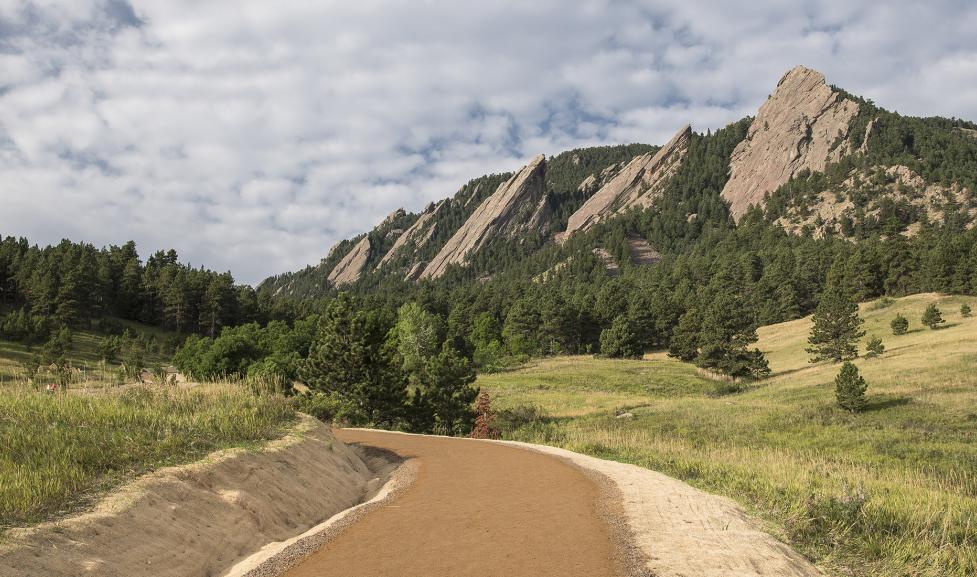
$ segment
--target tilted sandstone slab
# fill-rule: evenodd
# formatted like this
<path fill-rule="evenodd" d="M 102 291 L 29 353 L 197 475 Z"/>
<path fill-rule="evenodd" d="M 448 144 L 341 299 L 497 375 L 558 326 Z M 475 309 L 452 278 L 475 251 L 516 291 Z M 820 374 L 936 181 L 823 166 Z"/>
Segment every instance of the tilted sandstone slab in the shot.
<path fill-rule="evenodd" d="M 489 197 L 485 199 L 422 272 L 419 278 L 436 278 L 442 276 L 450 264 L 465 264 L 469 255 L 485 246 L 489 241 L 502 235 L 510 236 L 531 231 L 541 226 L 545 220 L 546 209 L 545 198 L 545 157 L 540 155 L 505 182 Z"/>
<path fill-rule="evenodd" d="M 409 241 L 413 241 L 415 251 L 425 245 L 433 235 L 436 225 L 435 219 L 449 201 L 443 199 L 436 204 L 430 203 L 418 219 L 398 237 L 390 249 L 382 258 L 377 265 L 377 269 L 390 262 Z"/>
<path fill-rule="evenodd" d="M 569 218 L 566 232 L 559 236 L 562 241 L 576 232 L 586 230 L 607 217 L 622 213 L 633 207 L 645 208 L 652 206 L 661 193 L 669 177 L 674 174 L 687 151 L 692 132 L 690 126 L 686 125 L 674 135 L 672 139 L 656 153 L 640 155 L 632 160 L 592 196 Z"/>
<path fill-rule="evenodd" d="M 858 103 L 844 98 L 827 84 L 823 74 L 799 65 L 788 72 L 779 82 L 776 90 L 761 107 L 745 138 L 733 151 L 730 164 L 730 177 L 722 192 L 722 197 L 729 202 L 732 215 L 737 221 L 753 204 L 763 204 L 765 194 L 772 192 L 801 170 L 823 171 L 828 162 L 838 159 L 850 150 L 849 124 L 858 111 Z"/>
<path fill-rule="evenodd" d="M 344 256 L 328 275 L 328 281 L 335 286 L 340 286 L 352 283 L 359 279 L 366 266 L 367 260 L 370 253 L 370 242 L 368 236 L 364 236 L 345 257 Z"/>

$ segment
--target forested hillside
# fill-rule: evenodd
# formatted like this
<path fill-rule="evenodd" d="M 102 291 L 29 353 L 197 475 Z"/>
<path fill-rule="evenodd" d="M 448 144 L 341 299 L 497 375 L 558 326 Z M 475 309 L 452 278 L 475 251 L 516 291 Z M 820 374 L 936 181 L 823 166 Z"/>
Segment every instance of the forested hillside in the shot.
<path fill-rule="evenodd" d="M 54 246 L 40 247 L 23 238 L 6 237 L 0 240 L 0 337 L 18 341 L 43 342 L 58 327 L 89 328 L 109 318 L 129 320 L 182 333 L 218 334 L 223 327 L 258 320 L 266 320 L 272 305 L 269 295 L 259 295 L 250 286 L 236 285 L 230 272 L 220 273 L 179 263 L 176 251 L 158 251 L 142 262 L 134 242 L 99 249 L 89 244 L 64 241 Z"/>

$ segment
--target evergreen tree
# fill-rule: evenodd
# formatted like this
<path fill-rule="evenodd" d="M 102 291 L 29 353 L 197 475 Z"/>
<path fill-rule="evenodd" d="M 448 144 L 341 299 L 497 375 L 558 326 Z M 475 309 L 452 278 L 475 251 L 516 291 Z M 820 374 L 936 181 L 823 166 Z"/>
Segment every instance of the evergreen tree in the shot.
<path fill-rule="evenodd" d="M 884 346 L 880 337 L 876 336 L 872 336 L 868 341 L 866 345 L 866 357 L 870 358 L 880 356 L 884 351 Z"/>
<path fill-rule="evenodd" d="M 351 406 L 351 418 L 361 424 L 372 424 L 391 428 L 401 421 L 406 401 L 406 380 L 401 368 L 402 362 L 386 336 L 388 329 L 380 314 L 357 308 L 348 296 L 344 295 L 330 303 L 320 320 L 316 341 L 300 373 L 305 383 L 312 389 L 340 397 Z"/>
<path fill-rule="evenodd" d="M 764 378 L 769 375 L 770 371 L 767 361 L 758 349 L 749 350 L 748 346 L 757 341 L 756 329 L 743 299 L 736 291 L 720 293 L 714 296 L 704 315 L 699 335 L 699 353 L 695 360 L 696 365 L 734 377 Z"/>
<path fill-rule="evenodd" d="M 600 337 L 600 351 L 602 355 L 613 358 L 640 358 L 644 352 L 638 335 L 629 318 L 625 314 L 615 318 L 611 326 L 602 331 Z"/>
<path fill-rule="evenodd" d="M 863 410 L 866 405 L 865 393 L 867 389 L 866 381 L 861 377 L 857 368 L 853 363 L 846 361 L 843 365 L 835 380 L 837 402 L 840 407 L 851 412 L 857 412 Z"/>
<path fill-rule="evenodd" d="M 689 362 L 693 360 L 698 356 L 699 350 L 699 332 L 702 319 L 701 315 L 696 308 L 689 308 L 680 318 L 676 327 L 673 332 L 669 347 L 669 355 L 684 361 Z"/>
<path fill-rule="evenodd" d="M 925 310 L 921 318 L 922 324 L 934 330 L 936 329 L 945 322 L 939 309 L 935 303 L 930 303 Z"/>
<path fill-rule="evenodd" d="M 427 362 L 422 383 L 426 408 L 430 411 L 432 427 L 428 432 L 451 435 L 464 435 L 471 431 L 475 416 L 473 404 L 480 390 L 473 386 L 476 376 L 472 363 L 460 355 L 446 342 L 440 352 Z"/>
<path fill-rule="evenodd" d="M 866 334 L 860 327 L 864 321 L 858 316 L 858 304 L 845 290 L 844 285 L 834 270 L 829 275 L 828 284 L 813 316 L 813 326 L 808 342 L 811 346 L 805 350 L 812 355 L 810 362 L 814 363 L 829 360 L 835 363 L 852 359 L 858 356 L 857 342 Z"/>
<path fill-rule="evenodd" d="M 902 314 L 897 314 L 893 319 L 890 324 L 890 326 L 894 335 L 903 335 L 907 333 L 909 324 L 908 319 L 901 315 Z"/>
<path fill-rule="evenodd" d="M 534 355 L 540 348 L 536 337 L 540 324 L 540 315 L 535 305 L 527 299 L 519 299 L 511 308 L 506 318 L 503 330 L 503 335 L 510 351 L 515 355 Z"/>
<path fill-rule="evenodd" d="M 972 310 L 969 304 L 965 303 L 960 306 L 960 313 L 962 317 L 967 318 L 972 317 Z"/>

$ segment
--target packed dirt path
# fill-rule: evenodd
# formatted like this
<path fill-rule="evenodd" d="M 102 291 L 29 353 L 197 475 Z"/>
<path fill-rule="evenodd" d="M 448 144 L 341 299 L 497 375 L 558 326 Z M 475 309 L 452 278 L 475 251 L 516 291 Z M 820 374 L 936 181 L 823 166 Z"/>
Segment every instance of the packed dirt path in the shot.
<path fill-rule="evenodd" d="M 616 531 L 604 519 L 602 493 L 597 481 L 578 468 L 552 456 L 507 445 L 454 438 L 405 435 L 375 431 L 337 430 L 336 435 L 344 442 L 382 448 L 416 460 L 419 466 L 414 482 L 389 504 L 371 511 L 286 573 L 286 577 L 481 577 L 612 576 L 624 574 L 626 557 Z"/>

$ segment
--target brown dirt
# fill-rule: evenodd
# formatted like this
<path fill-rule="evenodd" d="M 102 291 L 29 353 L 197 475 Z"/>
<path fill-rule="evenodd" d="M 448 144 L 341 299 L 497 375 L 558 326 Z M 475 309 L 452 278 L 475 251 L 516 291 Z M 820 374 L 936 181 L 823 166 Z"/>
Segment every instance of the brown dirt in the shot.
<path fill-rule="evenodd" d="M 285 574 L 289 577 L 370 577 L 493 576 L 607 576 L 627 574 L 634 563 L 633 554 L 622 540 L 622 529 L 609 523 L 615 504 L 606 502 L 609 491 L 597 478 L 558 458 L 502 444 L 455 438 L 402 435 L 375 431 L 343 430 L 335 432 L 342 441 L 390 450 L 417 463 L 417 475 L 412 485 L 390 504 L 370 512 Z"/>

